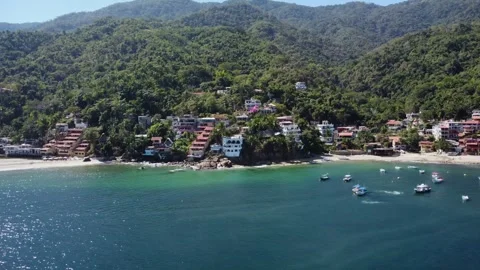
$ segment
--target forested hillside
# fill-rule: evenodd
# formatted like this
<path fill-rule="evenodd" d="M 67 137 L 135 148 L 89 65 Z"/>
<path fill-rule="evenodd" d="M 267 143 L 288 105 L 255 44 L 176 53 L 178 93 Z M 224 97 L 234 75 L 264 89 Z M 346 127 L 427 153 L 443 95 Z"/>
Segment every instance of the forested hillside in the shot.
<path fill-rule="evenodd" d="M 307 52 L 292 52 L 296 41 L 292 41 L 292 48 L 286 46 L 288 54 L 283 50 L 282 43 L 242 29 L 221 26 L 209 27 L 170 26 L 154 22 L 107 19 L 71 34 L 52 35 L 44 33 L 3 33 L 2 39 L 5 44 L 14 39 L 18 44 L 29 43 L 32 47 L 23 48 L 12 45 L 8 48 L 9 53 L 2 55 L 0 73 L 0 85 L 14 90 L 2 93 L 10 99 L 15 98 L 16 102 L 1 102 L 0 111 L 9 113 L 1 124 L 3 135 L 20 135 L 26 137 L 40 136 L 57 121 L 61 120 L 69 112 L 81 113 L 91 125 L 100 126 L 110 133 L 125 136 L 122 132 L 132 131 L 135 125 L 127 115 L 146 114 L 166 116 L 173 113 L 202 113 L 231 112 L 243 104 L 243 100 L 251 96 L 255 87 L 268 88 L 272 95 L 280 100 L 285 98 L 284 93 L 295 95 L 293 85 L 298 79 L 309 82 L 322 82 L 326 76 L 319 76 L 322 70 L 319 66 L 299 61 L 296 56 Z M 231 85 L 238 93 L 226 98 L 216 98 L 211 92 Z M 206 93 L 202 98 L 190 98 L 193 91 L 202 91 Z M 286 103 L 290 106 L 295 106 L 293 95 Z"/>
<path fill-rule="evenodd" d="M 480 107 L 480 24 L 475 23 L 433 28 L 417 34 L 413 34 L 394 41 L 378 49 L 359 60 L 356 64 L 344 69 L 345 71 L 341 79 L 349 89 L 359 92 L 369 93 L 389 100 L 389 106 L 396 106 L 398 111 L 421 111 L 425 118 L 465 118 L 472 110 Z"/>
<path fill-rule="evenodd" d="M 59 32 L 70 31 L 92 23 L 97 20 L 106 17 L 127 18 L 159 19 L 164 21 L 179 20 L 187 16 L 203 11 L 222 6 L 235 6 L 239 4 L 248 4 L 259 9 L 275 18 L 296 28 L 309 31 L 311 36 L 325 40 L 335 45 L 343 56 L 342 61 L 351 60 L 393 39 L 415 31 L 423 30 L 435 25 L 468 22 L 480 19 L 480 1 L 472 0 L 411 0 L 392 5 L 384 6 L 355 2 L 342 5 L 311 7 L 267 0 L 230 0 L 223 3 L 200 3 L 189 0 L 137 0 L 135 1 L 115 4 L 93 12 L 85 12 L 68 14 L 39 25 L 34 24 L 30 27 L 26 25 L 0 25 L 0 30 L 30 29 Z M 235 23 L 238 18 L 238 14 L 228 13 L 234 17 L 230 19 L 230 24 Z"/>

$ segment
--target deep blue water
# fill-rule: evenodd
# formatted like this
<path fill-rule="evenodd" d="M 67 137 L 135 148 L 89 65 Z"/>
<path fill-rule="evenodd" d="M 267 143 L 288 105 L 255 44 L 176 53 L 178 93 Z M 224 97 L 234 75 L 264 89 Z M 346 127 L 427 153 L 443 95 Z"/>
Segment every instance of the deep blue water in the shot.
<path fill-rule="evenodd" d="M 171 174 L 165 169 L 150 169 L 139 171 L 133 168 L 112 166 L 54 170 L 43 170 L 0 173 L 0 269 L 298 269 L 480 269 L 480 180 L 480 168 L 442 165 L 416 165 L 428 171 L 425 175 L 419 175 L 417 170 L 404 168 L 396 172 L 392 163 L 360 163 L 337 163 L 279 168 L 200 172 L 182 172 Z M 359 199 L 351 194 L 351 186 L 357 183 L 365 185 L 371 193 Z M 423 182 L 433 186 L 432 194 L 414 195 L 413 188 Z M 443 184 L 433 185 L 430 175 L 432 171 L 439 171 L 446 180 Z M 351 183 L 341 182 L 344 174 L 352 174 L 355 180 Z M 329 173 L 332 179 L 320 183 L 317 178 L 324 173 Z M 470 195 L 471 202 L 462 203 L 461 194 Z M 388 169 L 387 174 L 381 175 L 378 168 Z"/>

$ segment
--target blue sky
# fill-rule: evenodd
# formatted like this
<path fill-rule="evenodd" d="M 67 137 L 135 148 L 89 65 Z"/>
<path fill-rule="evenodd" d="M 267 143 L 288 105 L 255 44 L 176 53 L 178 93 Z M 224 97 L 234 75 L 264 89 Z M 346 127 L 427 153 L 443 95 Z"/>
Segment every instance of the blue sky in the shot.
<path fill-rule="evenodd" d="M 46 21 L 71 12 L 90 11 L 98 9 L 114 3 L 123 2 L 128 0 L 0 0 L 1 13 L 0 22 L 18 23 L 25 22 L 39 22 Z M 315 6 L 336 4 L 340 4 L 352 1 L 350 0 L 282 0 L 285 2 L 295 3 L 304 5 Z M 366 0 L 366 2 L 371 2 L 382 5 L 386 5 L 403 1 L 401 0 Z M 208 0 L 208 1 L 223 2 L 220 0 Z M 200 2 L 208 2 L 205 0 L 196 0 Z"/>

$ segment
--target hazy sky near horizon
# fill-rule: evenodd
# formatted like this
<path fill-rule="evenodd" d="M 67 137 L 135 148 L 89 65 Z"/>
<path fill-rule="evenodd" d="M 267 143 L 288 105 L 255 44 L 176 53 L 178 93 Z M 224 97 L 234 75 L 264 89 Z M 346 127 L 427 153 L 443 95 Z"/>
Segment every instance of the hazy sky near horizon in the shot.
<path fill-rule="evenodd" d="M 130 1 L 128 0 L 0 0 L 0 9 L 3 13 L 0 17 L 0 22 L 16 23 L 31 22 L 41 22 L 53 19 L 57 17 L 71 12 L 90 11 L 96 10 L 115 3 Z M 317 6 L 337 4 L 342 4 L 353 0 L 276 0 L 279 1 L 301 4 L 302 5 Z M 375 3 L 381 5 L 386 5 L 405 1 L 403 0 L 365 0 L 365 2 Z M 223 2 L 223 0 L 195 0 L 199 2 Z"/>

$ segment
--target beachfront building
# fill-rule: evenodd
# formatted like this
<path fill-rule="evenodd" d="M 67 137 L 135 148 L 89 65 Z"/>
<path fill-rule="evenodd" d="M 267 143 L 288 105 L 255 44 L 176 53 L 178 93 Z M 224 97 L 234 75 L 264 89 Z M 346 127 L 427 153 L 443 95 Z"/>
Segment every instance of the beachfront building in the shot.
<path fill-rule="evenodd" d="M 199 159 L 204 157 L 206 149 L 208 148 L 211 134 L 213 131 L 214 127 L 212 126 L 202 126 L 204 127 L 199 127 L 199 130 L 195 133 L 197 133 L 197 137 L 193 143 L 192 144 L 190 148 L 188 157 L 190 158 Z"/>
<path fill-rule="evenodd" d="M 295 138 L 295 141 L 300 142 L 301 132 L 301 130 L 297 124 L 295 124 L 291 121 L 282 121 L 284 122 L 280 122 L 279 125 L 282 131 L 282 134 L 285 136 L 291 136 Z"/>
<path fill-rule="evenodd" d="M 226 157 L 231 158 L 236 158 L 240 157 L 241 151 L 243 147 L 243 137 L 240 135 L 236 135 L 232 137 L 223 137 L 222 142 L 223 152 Z"/>
<path fill-rule="evenodd" d="M 434 144 L 433 142 L 429 141 L 420 141 L 419 144 L 420 149 L 422 153 L 428 153 L 433 152 Z"/>
<path fill-rule="evenodd" d="M 146 159 L 157 157 L 161 160 L 165 160 L 169 158 L 171 152 L 171 148 L 173 145 L 173 141 L 171 141 L 168 137 L 164 142 L 162 137 L 152 137 L 151 140 L 152 145 L 146 148 L 143 155 Z"/>
<path fill-rule="evenodd" d="M 432 133 L 436 140 L 442 139 L 453 140 L 458 140 L 459 136 L 464 136 L 470 134 L 474 134 L 480 130 L 480 121 L 474 119 L 466 121 L 445 121 L 440 123 L 432 128 Z"/>
<path fill-rule="evenodd" d="M 322 124 L 317 124 L 316 127 L 320 134 L 320 140 L 326 144 L 332 144 L 334 140 L 334 136 L 335 130 L 334 125 L 332 124 L 327 121 L 322 121 Z"/>
<path fill-rule="evenodd" d="M 480 139 L 476 138 L 465 138 L 459 140 L 460 146 L 465 154 L 474 155 L 479 155 L 480 153 Z"/>
<path fill-rule="evenodd" d="M 336 133 L 336 141 L 338 142 L 342 142 L 343 139 L 347 139 L 351 140 L 355 139 L 357 130 L 356 127 L 350 126 L 346 126 L 348 127 L 338 127 Z"/>
<path fill-rule="evenodd" d="M 249 112 L 251 112 L 255 110 L 256 109 L 258 110 L 262 105 L 262 104 L 259 100 L 252 98 L 251 99 L 245 100 L 245 109 Z"/>
<path fill-rule="evenodd" d="M 40 157 L 42 156 L 41 149 L 32 147 L 32 145 L 28 144 L 24 144 L 20 145 L 7 145 L 3 147 L 3 150 L 7 158 L 8 157 Z"/>
<path fill-rule="evenodd" d="M 306 83 L 304 82 L 296 82 L 295 86 L 296 90 L 306 90 L 307 88 Z"/>

